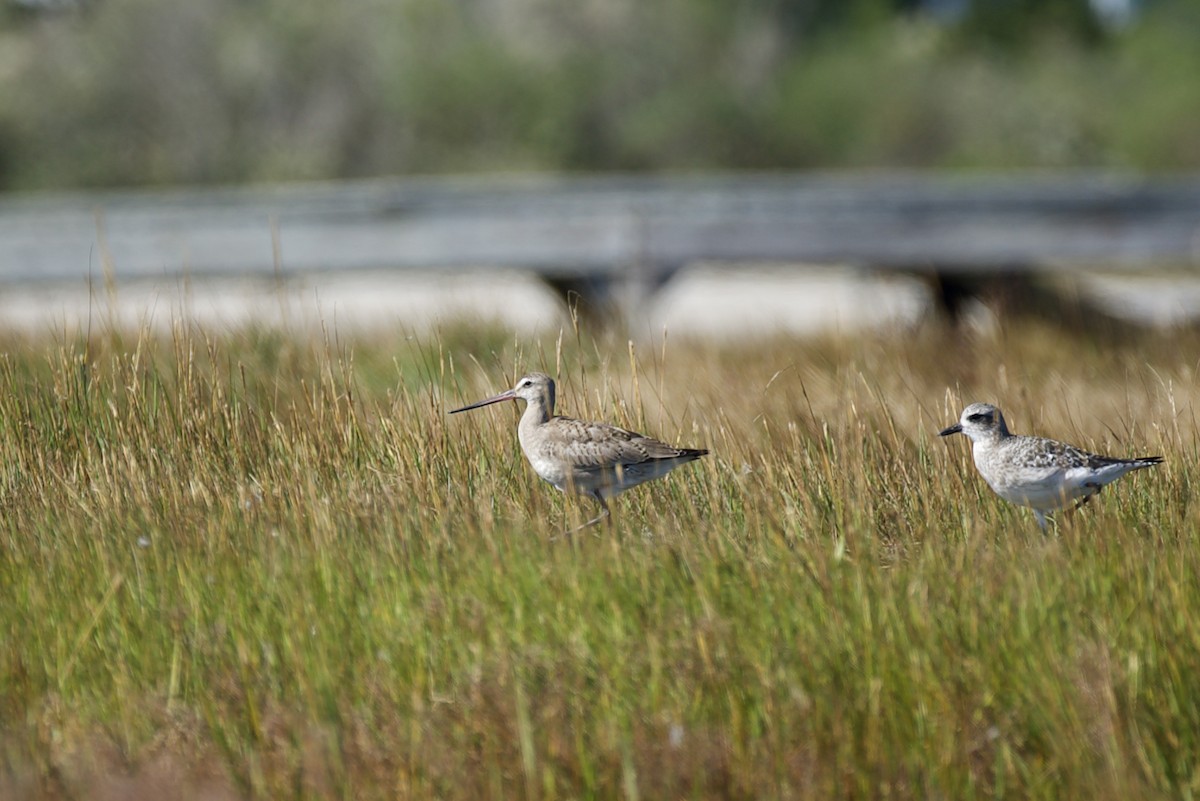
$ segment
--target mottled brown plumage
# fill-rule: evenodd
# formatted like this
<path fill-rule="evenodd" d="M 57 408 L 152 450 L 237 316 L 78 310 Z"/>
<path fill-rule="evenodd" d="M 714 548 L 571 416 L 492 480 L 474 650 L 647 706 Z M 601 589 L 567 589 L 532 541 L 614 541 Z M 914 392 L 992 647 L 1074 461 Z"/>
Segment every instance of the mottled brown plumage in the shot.
<path fill-rule="evenodd" d="M 708 450 L 677 448 L 660 441 L 616 426 L 554 415 L 555 387 L 553 380 L 545 373 L 532 373 L 519 380 L 513 389 L 474 404 L 453 410 L 452 414 L 507 400 L 525 399 L 527 405 L 518 426 L 518 433 L 523 452 L 538 475 L 562 491 L 590 495 L 602 506 L 602 513 L 580 528 L 597 523 L 610 514 L 606 499 L 637 485 L 662 476 L 679 466 L 695 460 L 707 454 Z"/>

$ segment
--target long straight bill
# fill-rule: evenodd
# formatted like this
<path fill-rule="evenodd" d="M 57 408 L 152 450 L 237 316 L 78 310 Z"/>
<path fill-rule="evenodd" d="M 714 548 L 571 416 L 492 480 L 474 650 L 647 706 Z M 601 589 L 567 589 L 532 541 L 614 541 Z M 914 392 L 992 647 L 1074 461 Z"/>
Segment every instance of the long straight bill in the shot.
<path fill-rule="evenodd" d="M 450 411 L 449 414 L 454 414 L 474 409 L 508 400 L 515 400 L 517 396 L 513 390 L 508 390 L 500 394 L 490 398 Z"/>

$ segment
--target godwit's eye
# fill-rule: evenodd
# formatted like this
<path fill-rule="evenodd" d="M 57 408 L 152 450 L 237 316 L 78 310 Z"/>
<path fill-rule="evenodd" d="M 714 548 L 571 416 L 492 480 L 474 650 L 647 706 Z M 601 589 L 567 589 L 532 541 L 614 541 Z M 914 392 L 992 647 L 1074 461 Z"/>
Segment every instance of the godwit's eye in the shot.
<path fill-rule="evenodd" d="M 522 381 L 520 386 L 523 388 L 528 387 L 532 385 L 532 381 L 527 379 L 523 381 Z"/>

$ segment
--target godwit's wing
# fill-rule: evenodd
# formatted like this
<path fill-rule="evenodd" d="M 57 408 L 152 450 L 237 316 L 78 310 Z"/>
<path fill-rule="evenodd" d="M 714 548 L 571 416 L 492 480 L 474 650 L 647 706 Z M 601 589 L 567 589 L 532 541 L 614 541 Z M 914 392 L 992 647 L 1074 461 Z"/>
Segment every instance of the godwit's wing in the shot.
<path fill-rule="evenodd" d="M 664 475 L 680 465 L 693 461 L 707 454 L 708 450 L 678 448 L 649 437 L 616 426 L 564 417 L 554 417 L 544 425 L 545 433 L 537 454 L 530 454 L 531 460 L 558 462 L 562 466 L 566 485 L 578 492 L 599 492 L 602 496 L 609 497 L 644 482 Z"/>

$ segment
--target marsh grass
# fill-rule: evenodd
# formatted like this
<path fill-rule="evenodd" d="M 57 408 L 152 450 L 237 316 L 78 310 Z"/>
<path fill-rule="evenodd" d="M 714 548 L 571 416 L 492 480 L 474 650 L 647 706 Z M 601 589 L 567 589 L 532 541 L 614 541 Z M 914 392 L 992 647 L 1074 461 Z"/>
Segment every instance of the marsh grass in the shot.
<path fill-rule="evenodd" d="M 1200 790 L 1200 553 L 1191 478 L 1197 463 L 1197 332 L 1141 333 L 1103 347 L 1030 325 L 994 338 L 927 331 L 724 347 L 666 340 L 633 346 L 571 335 L 534 342 L 464 326 L 421 338 L 400 333 L 343 341 L 333 332 L 205 332 L 180 325 L 170 334 L 108 332 L 83 339 L 7 337 L 0 360 L 0 798 L 477 798 L 1181 797 Z M 447 419 L 446 410 L 507 387 L 525 369 L 557 374 L 561 413 L 616 421 L 713 455 L 615 500 L 615 527 L 550 542 L 591 510 L 541 484 L 521 458 L 509 405 Z M 973 472 L 966 443 L 934 436 L 973 399 L 997 401 L 1017 431 L 1050 434 L 1114 455 L 1164 454 L 1166 464 L 1120 482 L 1046 536 L 1026 512 L 998 501 Z"/>

